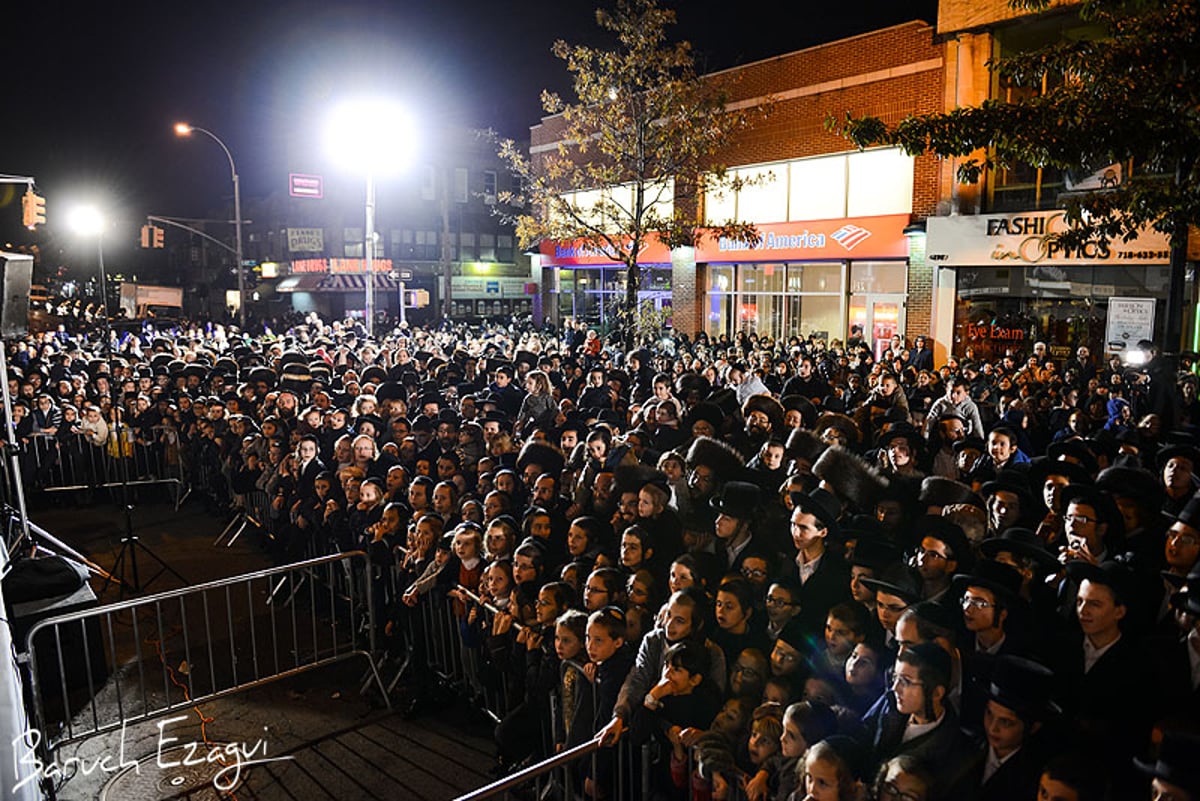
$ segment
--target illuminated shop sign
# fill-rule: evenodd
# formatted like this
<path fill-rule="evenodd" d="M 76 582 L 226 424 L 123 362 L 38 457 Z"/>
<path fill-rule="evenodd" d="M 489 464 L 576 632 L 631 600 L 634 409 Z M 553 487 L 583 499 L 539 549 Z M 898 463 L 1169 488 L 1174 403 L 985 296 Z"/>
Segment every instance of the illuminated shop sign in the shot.
<path fill-rule="evenodd" d="M 999 215 L 969 215 L 930 218 L 927 222 L 927 258 L 932 263 L 945 266 L 976 266 L 988 264 L 1021 266 L 1027 265 L 1168 264 L 1170 259 L 1170 244 L 1166 236 L 1149 227 L 1143 228 L 1136 239 L 1126 242 L 1118 238 L 1102 243 L 1094 241 L 1070 247 L 1057 242 L 1055 236 L 1069 229 L 1064 210 Z"/>

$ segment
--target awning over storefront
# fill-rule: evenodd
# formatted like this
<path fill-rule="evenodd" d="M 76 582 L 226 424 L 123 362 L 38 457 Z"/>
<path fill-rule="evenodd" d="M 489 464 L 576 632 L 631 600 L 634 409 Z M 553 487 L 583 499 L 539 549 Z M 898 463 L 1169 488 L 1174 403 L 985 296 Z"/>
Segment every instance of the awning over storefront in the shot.
<path fill-rule="evenodd" d="M 306 274 L 290 276 L 280 280 L 275 290 L 281 293 L 304 292 L 361 292 L 365 290 L 365 276 L 345 274 Z M 374 279 L 374 286 L 377 291 L 399 291 L 399 282 L 388 275 L 375 274 Z"/>

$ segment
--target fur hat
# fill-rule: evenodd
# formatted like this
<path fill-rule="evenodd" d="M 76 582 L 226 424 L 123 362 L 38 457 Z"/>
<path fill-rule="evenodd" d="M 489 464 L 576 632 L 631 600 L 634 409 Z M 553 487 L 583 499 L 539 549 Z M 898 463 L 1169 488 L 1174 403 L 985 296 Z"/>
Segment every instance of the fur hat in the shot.
<path fill-rule="evenodd" d="M 921 506 L 926 507 L 932 506 L 941 507 L 963 504 L 973 505 L 985 509 L 982 499 L 968 486 L 960 482 L 939 476 L 927 476 L 922 481 L 918 499 Z"/>
<path fill-rule="evenodd" d="M 774 398 L 768 394 L 759 394 L 748 397 L 742 407 L 743 418 L 747 417 L 754 411 L 762 412 L 770 419 L 772 434 L 780 438 L 784 429 L 784 407 Z"/>
<path fill-rule="evenodd" d="M 524 445 L 517 458 L 517 470 L 523 470 L 527 465 L 532 464 L 540 465 L 543 472 L 557 477 L 563 470 L 565 463 L 565 457 L 561 450 L 551 445 L 535 441 L 530 441 Z"/>
<path fill-rule="evenodd" d="M 828 446 L 811 431 L 801 428 L 792 430 L 788 437 L 786 444 L 786 455 L 793 460 L 800 459 L 806 460 L 810 465 L 815 463 Z"/>
<path fill-rule="evenodd" d="M 817 409 L 809 399 L 799 395 L 789 395 L 781 398 L 780 403 L 785 411 L 795 410 L 800 413 L 802 420 L 802 425 L 804 428 L 811 429 L 815 423 L 818 417 L 818 413 Z"/>
<path fill-rule="evenodd" d="M 686 460 L 688 467 L 703 465 L 710 467 L 716 475 L 719 481 L 727 481 L 737 478 L 742 472 L 744 465 L 744 458 L 731 446 L 718 440 L 702 436 L 696 438 L 688 449 Z"/>
<path fill-rule="evenodd" d="M 888 487 L 888 479 L 864 460 L 845 448 L 835 445 L 827 448 L 813 466 L 813 473 L 826 483 L 839 500 L 864 513 L 873 511 L 878 499 Z"/>
<path fill-rule="evenodd" d="M 842 432 L 847 438 L 849 447 L 854 448 L 858 447 L 862 440 L 861 431 L 853 419 L 844 414 L 833 412 L 826 412 L 817 419 L 814 431 L 819 438 L 829 429 L 836 429 Z"/>

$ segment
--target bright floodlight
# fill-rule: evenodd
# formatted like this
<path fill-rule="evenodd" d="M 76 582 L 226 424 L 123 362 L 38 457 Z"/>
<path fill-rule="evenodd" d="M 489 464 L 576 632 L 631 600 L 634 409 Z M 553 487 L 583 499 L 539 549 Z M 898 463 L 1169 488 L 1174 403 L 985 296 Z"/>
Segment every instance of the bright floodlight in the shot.
<path fill-rule="evenodd" d="M 361 172 L 379 175 L 400 170 L 405 166 L 414 148 L 414 127 L 408 114 L 395 103 L 377 100 L 354 100 L 339 105 L 330 116 L 326 128 L 326 145 L 332 157 L 349 168 Z"/>
<path fill-rule="evenodd" d="M 80 206 L 71 210 L 68 216 L 68 223 L 72 230 L 79 234 L 90 236 L 100 234 L 104 228 L 104 220 L 99 210 L 93 206 Z"/>
<path fill-rule="evenodd" d="M 174 132 L 180 136 L 189 136 L 192 132 L 192 126 L 185 122 L 179 122 L 174 125 Z"/>

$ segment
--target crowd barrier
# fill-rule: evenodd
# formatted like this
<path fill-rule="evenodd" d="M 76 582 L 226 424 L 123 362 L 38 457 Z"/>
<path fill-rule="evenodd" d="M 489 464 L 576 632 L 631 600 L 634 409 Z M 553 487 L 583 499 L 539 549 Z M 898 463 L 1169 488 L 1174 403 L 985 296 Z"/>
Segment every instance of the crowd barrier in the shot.
<path fill-rule="evenodd" d="M 502 728 L 509 717 L 526 698 L 516 698 L 504 678 L 508 668 L 492 663 L 485 641 L 499 610 L 460 585 L 455 588 L 467 603 L 436 589 L 422 595 L 403 615 L 404 659 L 388 688 L 390 693 L 404 678 L 414 682 L 426 693 L 433 682 L 449 697 L 467 698 L 474 707 Z M 624 737 L 615 748 L 598 748 L 590 731 L 571 732 L 569 713 L 562 708 L 557 687 L 546 697 L 545 714 L 537 719 L 532 765 L 458 799 L 464 801 L 495 797 L 521 785 L 533 788 L 535 798 L 582 798 L 583 777 L 604 773 L 609 776 L 607 798 L 623 801 L 650 797 L 650 761 L 649 744 L 636 745 L 632 737 Z M 576 682 L 588 682 L 582 664 L 569 660 L 559 663 L 559 686 L 565 685 L 570 672 Z M 586 716 L 587 726 L 602 726 L 608 721 L 596 721 L 596 693 L 587 693 L 591 714 Z M 473 605 L 476 611 L 475 623 L 468 623 L 468 610 Z M 608 760 L 607 773 L 598 763 Z M 524 646 L 516 646 L 518 655 L 523 654 Z M 514 622 L 514 632 L 522 628 Z"/>
<path fill-rule="evenodd" d="M 365 683 L 375 685 L 388 702 L 376 659 L 376 611 L 368 583 L 363 552 L 347 552 L 49 618 L 34 624 L 25 639 L 28 690 L 41 742 L 27 744 L 48 761 L 61 746 L 284 678 L 360 657 L 368 662 Z M 263 605 L 263 597 L 282 585 L 287 587 L 288 602 Z"/>
<path fill-rule="evenodd" d="M 33 434 L 18 444 L 21 467 L 26 489 L 50 492 L 68 492 L 162 484 L 170 487 L 176 508 L 183 502 L 188 484 L 188 448 L 175 428 L 159 426 L 140 433 L 129 427 L 111 430 L 103 444 L 96 444 L 84 433 L 56 436 Z"/>

